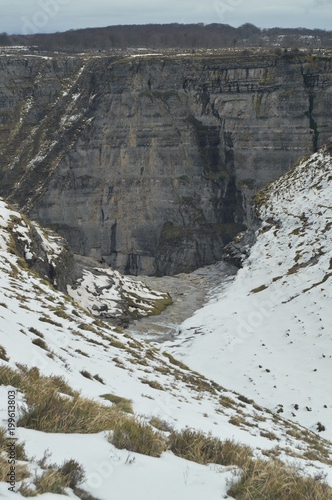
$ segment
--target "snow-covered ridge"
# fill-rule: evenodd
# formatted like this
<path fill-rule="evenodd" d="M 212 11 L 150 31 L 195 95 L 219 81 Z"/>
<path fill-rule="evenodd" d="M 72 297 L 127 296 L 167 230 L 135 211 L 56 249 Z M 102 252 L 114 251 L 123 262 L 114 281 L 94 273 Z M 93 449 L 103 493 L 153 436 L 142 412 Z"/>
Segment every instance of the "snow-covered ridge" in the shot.
<path fill-rule="evenodd" d="M 302 161 L 291 171 L 261 191 L 257 196 L 257 211 L 262 223 L 257 233 L 257 242 L 252 248 L 248 258 L 232 283 L 225 287 L 210 303 L 182 325 L 181 332 L 175 343 L 167 346 L 174 355 L 183 357 L 184 361 L 201 372 L 226 386 L 243 393 L 274 411 L 315 431 L 319 429 L 324 437 L 332 439 L 332 405 L 328 381 L 331 377 L 332 363 L 332 317 L 330 311 L 332 296 L 332 161 L 330 148 L 326 148 Z"/>
<path fill-rule="evenodd" d="M 273 220 L 277 230 L 276 237 L 280 239 L 283 244 L 278 247 L 279 252 L 283 252 L 278 265 L 285 273 L 287 265 L 292 266 L 286 271 L 290 274 L 298 269 L 319 265 L 314 267 L 315 273 L 307 273 L 305 278 L 309 278 L 319 270 L 327 275 L 330 268 L 329 261 L 329 255 L 332 231 L 332 205 L 331 201 L 332 189 L 332 170 L 331 166 L 332 160 L 331 155 L 325 150 L 314 155 L 307 160 L 302 161 L 295 169 L 261 192 L 257 199 L 259 206 L 259 216 L 263 220 L 262 233 L 266 230 L 271 219 Z M 288 241 L 286 246 L 283 238 L 287 236 Z M 265 257 L 270 259 L 269 254 L 265 251 Z"/>

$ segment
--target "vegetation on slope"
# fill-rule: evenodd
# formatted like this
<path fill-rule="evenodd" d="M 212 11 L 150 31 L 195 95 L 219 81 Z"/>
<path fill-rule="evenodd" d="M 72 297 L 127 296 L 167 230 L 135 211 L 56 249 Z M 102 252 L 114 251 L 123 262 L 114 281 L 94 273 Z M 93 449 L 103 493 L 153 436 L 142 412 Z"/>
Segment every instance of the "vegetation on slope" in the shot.
<path fill-rule="evenodd" d="M 319 476 L 313 479 L 303 477 L 301 471 L 293 466 L 288 466 L 273 457 L 265 460 L 254 458 L 252 449 L 228 439 L 224 441 L 201 432 L 188 429 L 177 431 L 170 429 L 159 431 L 145 421 L 121 412 L 116 404 L 111 407 L 83 398 L 60 377 L 43 377 L 36 368 L 21 366 L 16 371 L 6 366 L 0 366 L 0 385 L 15 385 L 24 395 L 26 406 L 21 412 L 18 425 L 24 427 L 45 432 L 60 433 L 92 433 L 108 430 L 108 441 L 118 448 L 158 458 L 166 450 L 172 451 L 175 455 L 203 465 L 212 464 L 238 467 L 238 477 L 233 480 L 228 493 L 236 498 L 243 499 L 263 498 L 272 499 L 287 499 L 314 498 L 318 500 L 332 499 L 332 490 Z M 80 465 L 72 459 L 59 467 L 53 465 L 46 467 L 44 462 L 38 464 L 44 468 L 43 473 L 31 477 L 26 464 L 30 459 L 25 456 L 24 447 L 21 443 L 17 448 L 17 458 L 23 462 L 18 469 L 18 477 L 21 482 L 20 493 L 25 496 L 33 496 L 43 492 L 64 493 L 69 486 L 79 495 L 78 485 L 84 480 L 84 471 Z M 5 450 L 5 430 L 0 430 L 0 479 L 5 480 L 4 474 L 7 469 L 7 461 L 3 457 Z M 90 496 L 79 496 L 84 499 Z M 28 482 L 23 480 L 29 478 Z"/>

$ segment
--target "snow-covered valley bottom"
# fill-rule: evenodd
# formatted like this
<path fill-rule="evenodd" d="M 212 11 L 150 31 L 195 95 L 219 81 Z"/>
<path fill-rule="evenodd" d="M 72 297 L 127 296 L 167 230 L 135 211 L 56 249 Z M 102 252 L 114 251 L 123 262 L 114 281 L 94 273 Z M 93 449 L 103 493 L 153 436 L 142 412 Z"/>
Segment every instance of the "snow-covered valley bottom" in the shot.
<path fill-rule="evenodd" d="M 46 500 L 70 497 L 88 500 L 132 499 L 147 500 L 176 498 L 180 500 L 234 498 L 332 498 L 330 488 L 318 494 L 307 488 L 288 494 L 288 479 L 281 479 L 280 490 L 267 490 L 265 464 L 297 466 L 297 477 L 313 477 L 314 488 L 323 478 L 332 487 L 332 404 L 329 384 L 332 366 L 332 317 L 329 309 L 332 297 L 332 159 L 328 149 L 324 149 L 260 192 L 256 200 L 257 215 L 262 222 L 250 255 L 236 274 L 232 267 L 222 263 L 186 275 L 164 278 L 131 279 L 109 269 L 89 267 L 68 289 L 69 295 L 58 291 L 31 268 L 30 263 L 44 258 L 43 269 L 57 266 L 63 252 L 62 244 L 52 232 L 46 233 L 0 199 L 0 497 L 11 498 L 13 490 L 20 499 L 28 492 Z M 263 472 L 251 490 L 246 482 L 242 492 L 229 496 L 230 486 L 238 482 L 242 474 L 255 477 L 261 466 Z M 69 460 L 79 463 L 85 470 L 77 488 L 62 469 Z M 12 491 L 6 483 L 11 452 L 16 447 L 13 461 L 17 470 Z M 222 448 L 222 455 L 211 454 L 202 460 L 208 442 L 211 449 Z M 132 319 L 129 326 L 113 323 L 125 314 Z M 38 233 L 44 252 L 34 254 L 35 240 Z M 173 304 L 164 310 L 169 298 L 164 291 L 173 296 Z M 184 441 L 189 431 L 192 435 L 191 445 Z M 25 454 L 18 443 L 24 443 Z"/>
<path fill-rule="evenodd" d="M 172 298 L 173 303 L 169 306 L 158 316 L 149 316 L 133 322 L 128 329 L 128 333 L 135 338 L 148 341 L 153 345 L 157 346 L 167 341 L 172 340 L 178 335 L 181 325 L 185 320 L 189 318 L 212 298 L 223 290 L 229 282 L 233 280 L 238 269 L 232 265 L 225 262 L 219 262 L 219 263 L 201 268 L 190 274 L 181 274 L 174 276 L 155 277 L 147 276 L 141 276 L 137 278 L 153 289 L 169 293 Z"/>

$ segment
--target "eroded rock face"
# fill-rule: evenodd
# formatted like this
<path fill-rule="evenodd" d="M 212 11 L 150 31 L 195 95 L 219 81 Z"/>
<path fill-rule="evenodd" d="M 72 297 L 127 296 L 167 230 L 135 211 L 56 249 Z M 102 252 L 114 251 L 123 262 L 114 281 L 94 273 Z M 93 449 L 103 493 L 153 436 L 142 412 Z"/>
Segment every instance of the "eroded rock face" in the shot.
<path fill-rule="evenodd" d="M 184 57 L 166 56 L 142 57 L 54 57 L 47 59 L 36 57 L 1 57 L 0 89 L 1 193 L 16 201 L 41 223 L 53 227 L 68 240 L 74 252 L 102 260 L 122 272 L 133 274 L 169 274 L 191 270 L 222 258 L 222 248 L 241 230 L 252 224 L 251 196 L 262 186 L 291 168 L 299 157 L 310 153 L 331 135 L 332 117 L 329 112 L 332 92 L 332 64 L 329 58 L 291 57 L 262 54 L 243 56 L 232 54 L 228 56 Z"/>

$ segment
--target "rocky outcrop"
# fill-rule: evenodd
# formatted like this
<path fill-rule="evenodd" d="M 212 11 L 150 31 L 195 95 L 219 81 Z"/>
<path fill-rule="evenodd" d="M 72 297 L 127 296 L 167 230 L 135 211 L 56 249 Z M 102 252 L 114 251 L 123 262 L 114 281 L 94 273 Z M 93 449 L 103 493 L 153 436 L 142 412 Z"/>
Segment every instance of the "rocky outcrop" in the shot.
<path fill-rule="evenodd" d="M 252 223 L 251 199 L 256 190 L 290 169 L 299 157 L 311 153 L 331 135 L 332 117 L 329 112 L 332 89 L 332 64 L 329 56 L 273 55 L 262 52 L 245 55 L 231 52 L 223 55 L 130 55 L 123 57 L 90 56 L 64 57 L 13 56 L 1 57 L 0 94 L 1 194 L 19 203 L 35 219 L 54 228 L 67 239 L 74 252 L 102 260 L 122 272 L 130 274 L 163 274 L 187 271 L 222 258 L 222 247 Z"/>
<path fill-rule="evenodd" d="M 94 259 L 73 254 L 70 249 L 66 240 L 53 231 L 42 228 L 39 224 L 30 221 L 20 212 L 9 206 L 0 198 L 0 218 L 1 228 L 0 249 L 5 249 L 16 258 L 15 264 L 9 264 L 12 276 L 17 277 L 20 270 L 32 270 L 34 276 L 38 276 L 58 290 L 70 296 L 78 304 L 92 315 L 103 320 L 110 321 L 112 325 L 128 327 L 130 320 L 159 315 L 169 305 L 173 303 L 169 293 L 154 290 L 136 278 L 126 277 Z M 4 262 L 8 264 L 8 259 L 4 258 Z"/>
<path fill-rule="evenodd" d="M 41 278 L 49 282 L 58 290 L 67 294 L 67 284 L 72 282 L 75 278 L 73 272 L 75 268 L 75 257 L 71 251 L 69 246 L 65 239 L 52 231 L 47 230 L 41 227 L 36 223 L 30 221 L 21 213 L 12 211 L 9 224 L 7 229 L 10 236 L 10 249 L 11 253 L 18 256 L 21 267 L 31 269 Z"/>

